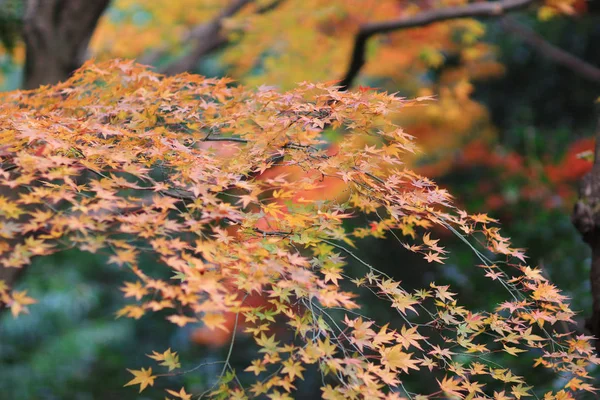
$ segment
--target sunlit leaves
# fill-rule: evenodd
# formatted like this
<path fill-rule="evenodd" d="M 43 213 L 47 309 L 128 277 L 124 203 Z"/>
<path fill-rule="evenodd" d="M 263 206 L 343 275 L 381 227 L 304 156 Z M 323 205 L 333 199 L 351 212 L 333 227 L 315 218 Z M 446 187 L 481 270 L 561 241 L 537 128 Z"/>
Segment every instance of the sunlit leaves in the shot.
<path fill-rule="evenodd" d="M 65 83 L 25 93 L 17 92 L 2 95 L 0 124 L 10 145 L 1 154 L 0 186 L 9 194 L 0 197 L 0 251 L 3 268 L 21 268 L 37 257 L 74 247 L 103 256 L 106 262 L 131 271 L 133 278 L 119 288 L 131 302 L 116 312 L 117 317 L 140 319 L 147 313 L 161 311 L 172 324 L 201 330 L 234 348 L 236 335 L 249 334 L 257 346 L 256 358 L 242 371 L 256 380 L 245 392 L 227 359 L 211 395 L 232 399 L 250 395 L 280 398 L 290 396 L 312 364 L 328 378 L 322 393 L 329 398 L 381 398 L 400 386 L 401 375 L 429 371 L 440 383 L 431 393 L 474 398 L 490 380 L 507 388 L 496 396 L 525 397 L 534 392 L 524 379 L 500 364 L 501 356 L 536 354 L 535 365 L 578 379 L 564 382 L 563 391 L 589 390 L 588 365 L 595 363 L 588 337 L 558 336 L 551 326 L 574 319 L 565 297 L 535 268 L 526 265 L 524 254 L 501 235 L 495 221 L 483 214 L 471 215 L 452 206 L 450 194 L 408 168 L 402 160 L 415 144 L 388 117 L 405 111 L 408 104 L 398 97 L 373 91 L 341 92 L 329 84 L 304 84 L 284 94 L 265 87 L 254 92 L 222 80 L 186 75 L 165 78 L 130 62 L 114 61 L 102 64 L 89 63 Z M 468 310 L 460 303 L 461 295 L 444 284 L 432 283 L 424 289 L 411 290 L 362 259 L 358 238 L 393 236 L 403 248 L 436 263 L 451 259 L 438 235 L 445 230 L 455 233 L 479 256 L 481 273 L 506 292 L 507 299 L 492 310 Z M 399 316 L 395 321 L 377 321 L 359 311 L 363 291 L 372 295 Z M 0 281 L 0 301 L 18 315 L 34 302 L 25 291 L 13 291 Z M 345 131 L 344 139 L 333 152 L 322 151 L 324 127 Z M 178 354 L 170 349 L 149 356 L 170 371 L 181 368 Z M 156 378 L 151 369 L 131 370 L 134 378 L 128 385 L 152 386 Z M 321 191 L 325 178 L 342 186 L 344 195 L 333 198 Z M 152 276 L 145 266 L 148 259 L 165 269 L 161 276 Z M 187 398 L 189 393 L 182 389 L 168 391 L 170 397 Z M 360 227 L 349 229 L 345 222 L 352 218 Z M 281 332 L 283 325 L 293 333 Z"/>

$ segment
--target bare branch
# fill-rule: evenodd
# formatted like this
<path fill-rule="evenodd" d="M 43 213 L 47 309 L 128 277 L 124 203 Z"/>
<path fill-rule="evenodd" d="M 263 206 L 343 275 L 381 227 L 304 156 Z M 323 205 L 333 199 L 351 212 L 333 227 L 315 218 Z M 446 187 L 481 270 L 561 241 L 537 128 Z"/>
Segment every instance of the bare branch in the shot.
<path fill-rule="evenodd" d="M 513 18 L 503 17 L 500 22 L 503 29 L 518 36 L 520 40 L 526 43 L 545 57 L 564 67 L 568 68 L 572 71 L 593 82 L 600 83 L 600 69 L 555 46 L 548 42 L 542 37 L 518 22 Z"/>
<path fill-rule="evenodd" d="M 415 15 L 394 20 L 376 23 L 368 23 L 362 26 L 356 36 L 351 60 L 346 73 L 340 84 L 343 89 L 347 89 L 352 86 L 353 82 L 366 62 L 365 61 L 366 44 L 369 38 L 375 35 L 387 33 L 404 29 L 418 27 L 426 26 L 434 23 L 453 19 L 475 17 L 485 18 L 500 16 L 508 12 L 522 9 L 534 3 L 536 0 L 499 0 L 501 1 L 473 3 L 464 6 L 441 8 L 422 12 Z"/>

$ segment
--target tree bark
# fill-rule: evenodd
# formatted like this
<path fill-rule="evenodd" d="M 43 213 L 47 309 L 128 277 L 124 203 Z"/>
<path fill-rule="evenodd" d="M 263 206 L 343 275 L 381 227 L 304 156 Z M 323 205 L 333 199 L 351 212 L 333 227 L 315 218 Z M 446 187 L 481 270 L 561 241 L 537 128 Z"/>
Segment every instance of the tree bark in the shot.
<path fill-rule="evenodd" d="M 575 205 L 572 216 L 572 221 L 575 226 L 591 249 L 592 254 L 590 278 L 592 296 L 593 304 L 591 317 L 586 320 L 586 327 L 596 338 L 596 352 L 600 354 L 600 312 L 600 106 L 598 112 L 598 124 L 596 132 L 596 142 L 593 169 L 580 181 L 579 195 L 579 199 Z"/>
<path fill-rule="evenodd" d="M 88 45 L 100 17 L 108 5 L 110 0 L 27 0 L 23 29 L 23 34 L 26 45 L 26 56 L 23 89 L 34 89 L 41 85 L 52 84 L 65 80 L 85 61 Z"/>
<path fill-rule="evenodd" d="M 100 17 L 108 5 L 110 0 L 27 0 L 22 30 L 26 46 L 26 59 L 23 85 L 23 89 L 35 89 L 41 85 L 52 84 L 65 80 L 85 61 L 88 45 Z M 13 286 L 23 272 L 25 268 L 5 268 L 0 265 L 0 281 L 4 281 L 9 287 Z M 14 192 L 5 187 L 1 187 L 0 194 L 10 198 L 15 196 Z"/>

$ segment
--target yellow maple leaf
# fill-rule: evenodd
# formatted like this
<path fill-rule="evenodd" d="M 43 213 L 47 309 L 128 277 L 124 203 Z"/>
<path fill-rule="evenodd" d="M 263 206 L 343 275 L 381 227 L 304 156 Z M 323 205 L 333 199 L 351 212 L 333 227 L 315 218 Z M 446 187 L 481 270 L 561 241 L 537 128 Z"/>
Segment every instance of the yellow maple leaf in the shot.
<path fill-rule="evenodd" d="M 140 386 L 140 394 L 148 385 L 153 386 L 156 376 L 152 376 L 152 369 L 150 368 L 146 369 L 142 368 L 141 370 L 127 370 L 134 375 L 134 379 L 123 386 L 127 386 L 139 384 Z"/>
<path fill-rule="evenodd" d="M 184 400 L 191 400 L 192 396 L 191 394 L 186 393 L 185 388 L 184 390 L 183 386 L 179 392 L 176 392 L 172 390 L 166 389 L 166 393 L 167 392 L 171 395 L 181 399 Z"/>
<path fill-rule="evenodd" d="M 289 377 L 292 381 L 297 375 L 300 379 L 304 379 L 302 373 L 305 369 L 300 363 L 290 358 L 282 363 L 283 367 L 282 372 L 284 374 L 288 374 Z"/>
<path fill-rule="evenodd" d="M 181 366 L 177 352 L 172 352 L 170 348 L 163 353 L 159 353 L 154 350 L 152 355 L 146 355 L 149 357 L 157 361 L 161 361 L 160 365 L 168 367 L 169 371 L 171 371 L 177 368 L 180 368 Z"/>
<path fill-rule="evenodd" d="M 12 299 L 10 302 L 11 314 L 15 317 L 22 313 L 28 313 L 28 305 L 34 304 L 38 301 L 28 296 L 27 295 L 27 291 L 26 290 L 22 291 L 12 291 Z"/>
<path fill-rule="evenodd" d="M 511 389 L 511 393 L 518 399 L 521 399 L 521 397 L 527 397 L 532 396 L 529 392 L 529 390 L 533 387 L 528 387 L 523 385 L 523 383 L 519 383 L 518 385 L 513 385 Z"/>
<path fill-rule="evenodd" d="M 459 392 L 467 390 L 460 385 L 461 380 L 458 378 L 448 378 L 446 375 L 441 382 L 436 379 L 442 391 L 447 394 L 461 398 L 465 396 Z"/>
<path fill-rule="evenodd" d="M 518 356 L 518 353 L 526 352 L 526 350 L 515 347 L 504 345 L 504 351 L 514 356 Z"/>
<path fill-rule="evenodd" d="M 141 300 L 142 297 L 148 293 L 147 288 L 143 287 L 140 281 L 136 281 L 136 283 L 126 282 L 124 287 L 120 288 L 124 293 L 124 297 L 134 297 L 138 300 Z"/>
<path fill-rule="evenodd" d="M 222 313 L 207 313 L 202 317 L 202 321 L 210 330 L 214 330 L 217 328 L 222 330 L 226 332 L 229 332 L 228 328 L 225 325 L 226 319 Z"/>
<path fill-rule="evenodd" d="M 420 362 L 417 360 L 411 359 L 412 353 L 406 353 L 402 351 L 403 347 L 402 345 L 397 345 L 390 348 L 383 349 L 381 352 L 382 357 L 381 360 L 381 364 L 393 370 L 402 369 L 406 374 L 411 369 L 420 370 L 416 365 Z"/>

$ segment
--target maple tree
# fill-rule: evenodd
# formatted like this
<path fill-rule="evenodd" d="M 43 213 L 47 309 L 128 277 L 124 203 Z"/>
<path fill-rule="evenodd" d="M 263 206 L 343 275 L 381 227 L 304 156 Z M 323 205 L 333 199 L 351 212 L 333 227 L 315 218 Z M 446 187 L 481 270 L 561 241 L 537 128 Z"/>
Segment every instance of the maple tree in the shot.
<path fill-rule="evenodd" d="M 591 167 L 586 161 L 575 171 L 551 165 L 544 168 L 553 185 L 540 189 L 535 171 L 526 170 L 517 155 L 488 157 L 494 135 L 485 109 L 471 97 L 473 80 L 499 75 L 503 67 L 494 60 L 495 49 L 483 40 L 484 26 L 478 21 L 459 17 L 490 17 L 531 6 L 533 1 L 425 3 L 405 4 L 394 1 L 333 2 L 233 1 L 225 7 L 220 1 L 141 2 L 113 1 L 112 12 L 100 20 L 91 42 L 91 53 L 100 60 L 135 57 L 172 77 L 162 77 L 129 62 L 89 63 L 61 85 L 5 95 L 3 124 L 9 127 L 0 151 L 4 165 L 1 204 L 3 226 L 1 301 L 17 316 L 35 302 L 25 290 L 9 291 L 13 276 L 36 257 L 71 248 L 102 254 L 111 264 L 130 267 L 137 278 L 120 288 L 126 297 L 138 302 L 122 308 L 117 315 L 138 319 L 151 312 L 168 312 L 168 320 L 178 326 L 203 325 L 191 336 L 200 343 L 231 345 L 218 382 L 209 392 L 216 397 L 260 396 L 284 399 L 316 364 L 322 373 L 324 399 L 357 396 L 520 398 L 536 393 L 500 356 L 539 357 L 531 363 L 569 376 L 548 398 L 569 398 L 578 390 L 592 391 L 586 366 L 597 363 L 587 336 L 568 333 L 563 322 L 574 322 L 565 297 L 534 268 L 526 267 L 523 253 L 501 237 L 491 217 L 460 211 L 447 193 L 422 175 L 439 177 L 457 165 L 447 155 L 477 132 L 478 140 L 465 148 L 463 163 L 501 168 L 511 174 L 527 174 L 531 199 L 540 199 L 558 189 L 566 196 L 574 196 L 568 184 Z M 487 311 L 466 310 L 447 286 L 433 284 L 421 290 L 409 289 L 360 258 L 356 239 L 390 237 L 430 263 L 442 264 L 449 254 L 439 243 L 445 232 L 456 233 L 481 260 L 485 276 L 507 289 L 510 299 Z M 96 9 L 77 8 L 77 0 L 57 16 L 58 28 L 47 32 L 48 24 L 33 24 L 25 33 L 27 48 L 26 88 L 64 80 L 83 62 L 90 36 L 107 1 L 96 1 Z M 131 372 L 141 392 L 162 377 L 184 373 L 177 353 L 170 349 L 149 355 L 156 363 Z M 249 86 L 269 83 L 291 91 L 282 94 L 264 85 L 255 92 L 222 80 L 173 74 L 194 69 L 200 60 L 222 48 L 217 58 L 235 78 Z M 388 302 L 402 322 L 394 327 L 356 313 L 362 290 Z M 260 352 L 244 373 L 234 371 L 230 358 L 238 333 L 253 336 Z M 595 82 L 597 70 L 542 41 L 539 51 Z M 548 1 L 537 11 L 541 19 L 581 12 L 582 2 Z M 425 371 L 434 375 L 439 388 L 422 396 L 403 384 L 406 377 Z M 409 101 L 361 87 L 356 93 L 337 90 L 350 88 L 356 81 L 390 89 L 400 88 L 420 101 Z M 25 22 L 50 16 L 54 2 L 30 2 Z M 175 281 L 151 275 L 143 266 L 148 257 L 172 273 Z M 417 135 L 419 146 L 437 161 L 422 168 L 411 137 L 404 132 Z M 540 40 L 506 17 L 502 22 L 535 45 Z M 191 398 L 185 387 L 166 390 L 171 398 Z M 294 82 L 337 79 L 342 81 L 297 86 Z M 363 275 L 347 269 L 349 260 L 363 265 Z M 457 68 L 441 68 L 452 56 L 460 59 Z M 66 52 L 54 52 L 53 41 L 66 42 Z M 437 80 L 414 79 L 440 69 Z M 492 210 L 501 200 L 491 194 L 486 203 Z M 356 226 L 361 214 L 371 220 L 367 226 Z M 299 335 L 293 338 L 280 327 L 286 324 Z M 52 75 L 38 67 L 53 64 Z M 72 23 L 83 31 L 72 36 Z M 23 58 L 22 43 L 14 53 Z M 83 15 L 68 14 L 70 6 Z M 247 388 L 248 375 L 257 380 Z"/>
<path fill-rule="evenodd" d="M 107 261 L 132 270 L 132 281 L 121 289 L 135 302 L 122 308 L 117 315 L 138 319 L 148 312 L 167 311 L 166 319 L 179 326 L 201 321 L 214 330 L 225 329 L 223 313 L 245 315 L 247 330 L 255 339 L 259 355 L 246 369 L 257 381 L 246 389 L 226 358 L 219 382 L 209 390 L 212 397 L 243 398 L 266 394 L 272 398 L 287 398 L 310 365 L 317 365 L 323 376 L 323 398 L 424 398 L 428 396 L 520 398 L 534 393 L 525 379 L 493 360 L 497 354 L 532 353 L 536 365 L 568 376 L 558 390 L 544 394 L 546 399 L 571 398 L 577 390 L 594 391 L 586 367 L 598 362 L 588 337 L 563 331 L 559 323 L 572 322 L 573 314 L 559 290 L 544 278 L 540 270 L 526 265 L 524 253 L 501 236 L 494 220 L 483 214 L 470 215 L 453 206 L 450 194 L 402 164 L 403 155 L 415 150 L 412 138 L 390 118 L 419 102 L 371 91 L 346 92 L 332 85 L 307 83 L 282 94 L 266 86 L 252 92 L 225 79 L 208 79 L 193 75 L 161 76 L 131 62 L 113 61 L 99 64 L 87 63 L 66 82 L 27 92 L 10 92 L 2 95 L 2 186 L 11 189 L 11 196 L 2 196 L 2 263 L 4 268 L 23 268 L 36 256 L 43 256 L 72 247 L 106 256 Z M 479 256 L 483 273 L 506 290 L 507 300 L 492 310 L 467 311 L 448 286 L 434 284 L 413 292 L 365 261 L 363 275 L 350 276 L 343 270 L 348 258 L 361 261 L 354 243 L 357 238 L 387 232 L 409 251 L 422 255 L 429 262 L 443 263 L 448 253 L 430 231 L 436 225 L 456 233 Z M 397 330 L 355 312 L 359 306 L 356 289 L 364 287 L 397 312 L 403 322 Z M 181 371 L 177 353 L 170 349 L 149 356 L 161 364 L 131 371 L 134 377 L 127 385 L 153 386 L 156 379 Z M 325 177 L 344 181 L 348 200 L 307 201 L 300 194 L 321 184 Z M 430 393 L 414 393 L 401 382 L 412 371 L 437 373 L 439 387 Z M 17 316 L 35 301 L 24 292 L 1 286 L 2 299 Z M 284 175 L 261 177 L 273 165 L 297 166 L 307 173 L 289 182 Z M 156 259 L 175 279 L 148 276 L 141 261 L 143 255 Z M 325 153 L 324 128 L 346 132 L 334 155 Z M 344 221 L 364 213 L 377 218 L 376 228 L 345 228 Z M 255 292 L 267 297 L 271 308 L 246 306 L 245 298 Z M 285 342 L 272 330 L 277 321 L 286 323 L 296 334 Z M 488 395 L 483 388 L 498 380 L 505 389 Z M 168 395 L 185 399 L 191 396 L 182 388 L 172 388 Z M 210 144 L 226 143 L 232 153 L 226 157 Z M 163 365 L 166 372 L 154 372 Z"/>

